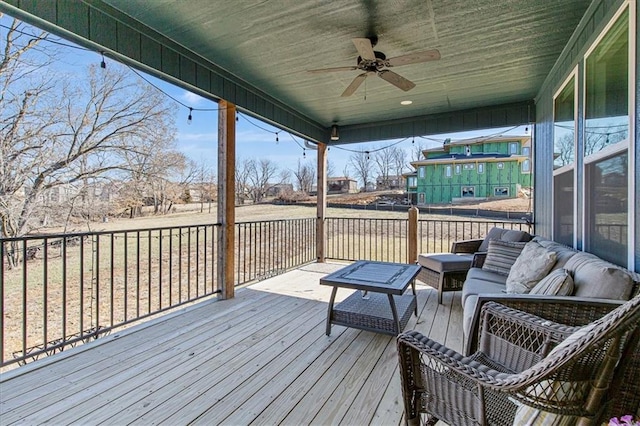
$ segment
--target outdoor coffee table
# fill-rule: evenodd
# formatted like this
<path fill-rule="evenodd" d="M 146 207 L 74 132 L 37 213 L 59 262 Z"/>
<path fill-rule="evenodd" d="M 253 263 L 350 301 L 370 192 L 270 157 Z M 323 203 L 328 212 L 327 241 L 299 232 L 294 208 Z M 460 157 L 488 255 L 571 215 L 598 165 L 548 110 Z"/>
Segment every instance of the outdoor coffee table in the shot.
<path fill-rule="evenodd" d="M 421 269 L 419 265 L 369 261 L 358 261 L 320 279 L 320 284 L 333 287 L 328 309 L 326 329 L 326 334 L 330 335 L 332 324 L 341 325 L 371 331 L 393 335 L 399 334 L 407 324 L 413 311 L 417 315 L 417 308 L 415 288 L 415 278 Z M 334 306 L 335 298 L 338 288 L 346 288 L 358 290 L 341 302 Z M 411 283 L 412 293 L 404 294 Z"/>

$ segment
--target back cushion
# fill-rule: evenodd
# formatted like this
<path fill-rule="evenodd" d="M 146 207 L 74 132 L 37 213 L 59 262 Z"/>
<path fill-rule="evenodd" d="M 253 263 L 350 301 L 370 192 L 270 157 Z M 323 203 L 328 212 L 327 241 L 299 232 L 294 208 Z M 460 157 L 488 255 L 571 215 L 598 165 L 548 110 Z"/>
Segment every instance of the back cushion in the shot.
<path fill-rule="evenodd" d="M 489 245 L 490 240 L 498 240 L 512 242 L 520 242 L 522 241 L 526 242 L 530 240 L 531 236 L 527 232 L 518 230 L 509 230 L 501 228 L 493 227 L 488 233 L 481 244 L 478 250 L 480 252 L 484 252 L 488 251 Z"/>
<path fill-rule="evenodd" d="M 618 266 L 603 260 L 589 253 L 577 253 L 566 262 L 565 267 L 573 276 L 575 290 L 574 295 L 580 297 L 613 299 L 620 300 L 629 300 L 633 287 L 633 282 L 630 274 L 626 271 Z"/>
<path fill-rule="evenodd" d="M 493 240 L 489 242 L 487 254 L 486 258 L 482 267 L 482 270 L 494 272 L 504 275 L 508 275 L 512 266 L 520 254 L 526 243 L 524 242 L 510 242 L 498 240 Z"/>

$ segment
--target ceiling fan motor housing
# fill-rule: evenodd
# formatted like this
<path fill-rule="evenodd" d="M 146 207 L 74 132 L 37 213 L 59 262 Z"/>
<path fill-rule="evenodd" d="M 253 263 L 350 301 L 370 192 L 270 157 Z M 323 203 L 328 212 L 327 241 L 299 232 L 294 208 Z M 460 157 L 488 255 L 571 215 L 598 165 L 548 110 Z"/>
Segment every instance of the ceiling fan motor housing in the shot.
<path fill-rule="evenodd" d="M 376 71 L 380 69 L 385 66 L 386 56 L 384 53 L 378 51 L 374 51 L 375 56 L 376 60 L 374 61 L 369 60 L 365 60 L 360 56 L 358 56 L 357 61 L 357 67 L 363 70 L 368 71 Z"/>

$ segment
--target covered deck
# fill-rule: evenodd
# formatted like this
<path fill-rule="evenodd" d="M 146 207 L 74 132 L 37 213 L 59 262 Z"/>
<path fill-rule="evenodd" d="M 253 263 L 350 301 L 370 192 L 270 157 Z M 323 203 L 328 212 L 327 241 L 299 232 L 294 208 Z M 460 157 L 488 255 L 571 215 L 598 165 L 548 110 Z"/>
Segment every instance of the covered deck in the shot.
<path fill-rule="evenodd" d="M 79 424 L 184 424 L 188 423 L 213 424 L 400 424 L 404 413 L 397 365 L 395 339 L 389 336 L 334 325 L 330 338 L 324 334 L 330 288 L 319 285 L 319 278 L 345 265 L 337 263 L 314 263 L 238 290 L 235 298 L 227 300 L 209 300 L 9 372 L 2 376 L 2 424 L 28 423 Z M 417 281 L 418 317 L 413 316 L 406 329 L 416 329 L 456 350 L 462 350 L 460 292 L 445 293 L 443 305 L 437 304 L 437 291 Z M 345 298 L 351 290 L 339 290 L 337 300 Z"/>

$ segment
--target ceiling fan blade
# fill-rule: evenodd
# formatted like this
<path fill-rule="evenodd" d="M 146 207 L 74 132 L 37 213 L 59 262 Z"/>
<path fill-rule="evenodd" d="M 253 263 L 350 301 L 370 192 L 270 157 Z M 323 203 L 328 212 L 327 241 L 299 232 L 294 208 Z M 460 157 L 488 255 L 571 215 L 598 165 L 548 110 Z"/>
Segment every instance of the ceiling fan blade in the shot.
<path fill-rule="evenodd" d="M 386 66 L 397 66 L 420 63 L 436 60 L 440 59 L 440 53 L 436 48 L 431 50 L 423 51 L 391 58 L 386 61 Z"/>
<path fill-rule="evenodd" d="M 358 88 L 366 78 L 370 72 L 367 72 L 360 74 L 354 78 L 354 79 L 344 91 L 341 96 L 342 97 L 347 97 L 352 95 Z"/>
<path fill-rule="evenodd" d="M 327 68 L 321 69 L 307 70 L 308 73 L 323 73 L 330 72 L 347 71 L 351 71 L 359 69 L 355 66 L 344 66 L 346 67 L 341 67 Z"/>
<path fill-rule="evenodd" d="M 388 70 L 383 70 L 378 72 L 378 76 L 379 76 L 386 81 L 404 91 L 408 91 L 415 87 L 415 84 L 409 80 L 403 77 L 392 71 Z"/>
<path fill-rule="evenodd" d="M 372 61 L 376 59 L 374 51 L 371 42 L 368 38 L 353 38 L 352 41 L 356 48 L 361 58 L 365 60 L 370 60 Z"/>

